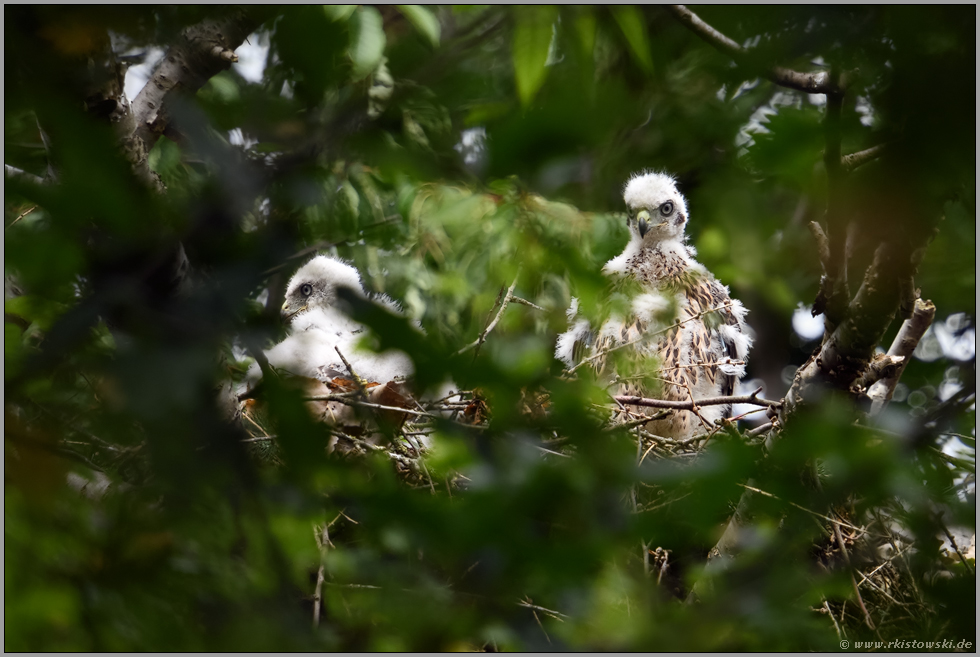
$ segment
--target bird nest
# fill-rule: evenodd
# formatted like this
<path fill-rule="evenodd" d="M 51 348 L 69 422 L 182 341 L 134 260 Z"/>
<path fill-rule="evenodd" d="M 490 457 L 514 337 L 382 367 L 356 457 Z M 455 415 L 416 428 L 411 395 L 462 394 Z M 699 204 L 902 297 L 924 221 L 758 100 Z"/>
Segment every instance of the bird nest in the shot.
<path fill-rule="evenodd" d="M 431 434 L 435 432 L 439 423 L 454 423 L 470 428 L 485 425 L 488 417 L 487 403 L 475 391 L 459 391 L 440 399 L 416 400 L 401 383 L 391 382 L 382 384 L 338 377 L 325 382 L 291 376 L 288 383 L 300 389 L 305 404 L 313 419 L 324 424 L 331 436 L 325 450 L 344 459 L 358 459 L 370 454 L 383 456 L 389 460 L 397 474 L 412 486 L 433 486 L 424 461 Z M 259 398 L 251 397 L 242 401 L 239 418 L 252 454 L 261 462 L 277 465 L 281 464 L 276 435 L 264 404 Z"/>

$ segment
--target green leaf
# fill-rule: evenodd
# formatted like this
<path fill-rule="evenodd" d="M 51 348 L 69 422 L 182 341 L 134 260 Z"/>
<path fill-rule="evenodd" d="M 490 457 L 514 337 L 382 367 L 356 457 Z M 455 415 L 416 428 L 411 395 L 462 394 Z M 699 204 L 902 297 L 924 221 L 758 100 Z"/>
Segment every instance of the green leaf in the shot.
<path fill-rule="evenodd" d="M 35 323 L 43 330 L 48 330 L 54 323 L 68 308 L 65 304 L 31 295 L 22 295 L 5 300 L 4 308 L 5 313 L 22 318 L 30 323 Z"/>
<path fill-rule="evenodd" d="M 438 20 L 432 12 L 420 5 L 395 5 L 399 10 L 426 39 L 435 47 L 439 46 L 441 34 L 441 27 Z"/>
<path fill-rule="evenodd" d="M 344 180 L 341 186 L 347 205 L 353 216 L 356 216 L 359 209 L 359 202 L 360 198 L 355 188 L 348 180 Z"/>
<path fill-rule="evenodd" d="M 386 38 L 383 29 L 383 21 L 380 13 L 376 8 L 362 6 L 351 16 L 351 42 L 349 52 L 353 65 L 353 77 L 354 81 L 362 79 L 374 71 L 381 61 L 386 44 Z"/>
<path fill-rule="evenodd" d="M 653 64 L 646 26 L 641 13 L 634 5 L 615 6 L 612 10 L 615 19 L 624 33 L 631 51 L 641 68 L 648 74 L 653 72 Z"/>
<path fill-rule="evenodd" d="M 205 96 L 209 94 L 213 95 L 218 102 L 227 103 L 231 103 L 239 100 L 241 95 L 237 84 L 232 76 L 226 72 L 221 72 L 210 79 L 207 84 L 198 92 Z"/>
<path fill-rule="evenodd" d="M 349 19 L 357 7 L 357 5 L 323 5 L 324 12 L 331 21 L 337 22 L 341 22 Z"/>
<path fill-rule="evenodd" d="M 172 141 L 165 137 L 161 137 L 150 152 L 148 156 L 148 162 L 150 169 L 164 176 L 172 176 L 181 165 L 181 157 L 180 148 Z"/>
<path fill-rule="evenodd" d="M 597 22 L 593 12 L 586 7 L 585 10 L 578 13 L 575 17 L 573 25 L 583 51 L 590 56 L 593 54 L 595 46 Z"/>
<path fill-rule="evenodd" d="M 24 331 L 17 325 L 12 322 L 5 321 L 4 326 L 4 352 L 6 371 L 6 376 L 13 376 L 17 370 L 22 353 L 23 345 L 23 337 Z"/>
<path fill-rule="evenodd" d="M 513 38 L 512 53 L 517 89 L 523 106 L 527 106 L 543 83 L 546 75 L 546 64 L 552 36 L 552 27 L 557 16 L 557 9 L 553 6 L 528 6 L 514 9 L 517 22 Z"/>
<path fill-rule="evenodd" d="M 821 112 L 814 107 L 779 107 L 777 112 L 768 116 L 764 124 L 765 132 L 756 132 L 752 134 L 753 143 L 747 148 L 747 161 L 754 171 L 775 177 L 785 182 L 791 182 L 800 189 L 807 189 L 813 185 L 813 167 L 820 161 L 824 143 L 824 136 Z"/>

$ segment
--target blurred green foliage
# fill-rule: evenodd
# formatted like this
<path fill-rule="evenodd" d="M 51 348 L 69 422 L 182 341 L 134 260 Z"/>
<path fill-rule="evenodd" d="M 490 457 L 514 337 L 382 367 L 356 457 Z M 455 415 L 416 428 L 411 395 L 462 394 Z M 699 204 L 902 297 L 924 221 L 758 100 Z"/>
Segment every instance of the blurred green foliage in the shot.
<path fill-rule="evenodd" d="M 806 223 L 822 219 L 825 202 L 823 101 L 758 80 L 762 66 L 855 70 L 841 119 L 844 154 L 887 143 L 886 155 L 852 173 L 846 189 L 849 218 L 859 226 L 854 262 L 866 262 L 884 233 L 936 228 L 916 281 L 949 333 L 969 341 L 975 327 L 975 7 L 708 7 L 701 17 L 755 53 L 738 67 L 658 7 L 282 7 L 263 19 L 249 44 L 270 46 L 261 81 L 251 81 L 233 66 L 173 108 L 173 128 L 148 155 L 167 189 L 158 195 L 136 180 L 110 128 L 83 110 L 84 45 L 110 30 L 117 53 L 172 47 L 180 30 L 225 8 L 111 6 L 64 11 L 23 5 L 5 9 L 5 163 L 48 181 L 7 175 L 5 190 L 5 650 L 70 650 L 832 650 L 838 621 L 851 639 L 974 639 L 975 574 L 939 548 L 943 522 L 975 531 L 975 348 L 912 361 L 879 432 L 857 427 L 855 406 L 828 393 L 791 424 L 769 452 L 739 432 L 718 433 L 696 457 L 639 457 L 635 436 L 605 427 L 607 397 L 589 376 L 565 379 L 552 351 L 573 295 L 585 316 L 598 320 L 608 299 L 601 268 L 626 242 L 620 191 L 629 174 L 648 167 L 676 174 L 691 209 L 690 236 L 702 262 L 747 305 L 757 338 L 748 369 L 777 398 L 816 344 L 792 332 L 792 313 L 815 298 L 821 269 Z M 259 299 L 318 249 L 332 249 L 359 267 L 366 287 L 397 299 L 425 333 L 388 314 L 363 311 L 380 344 L 411 352 L 421 389 L 451 380 L 486 399 L 491 417 L 485 429 L 438 422 L 422 487 L 408 485 L 382 455 L 350 460 L 325 454 L 327 430 L 309 419 L 295 390 L 272 388 L 269 404 L 278 425 L 277 446 L 248 446 L 216 402 L 222 385 L 242 376 L 241 351 L 272 345 L 280 331 Z M 877 630 L 868 629 L 825 516 L 835 508 L 858 523 L 886 513 L 903 537 L 887 567 L 895 587 L 885 593 L 861 587 Z M 678 599 L 699 577 L 746 484 L 762 491 L 744 551 L 695 606 Z M 512 304 L 480 350 L 457 353 L 484 331 L 502 291 L 516 281 L 515 294 L 540 307 Z M 192 265 L 191 284 L 177 295 L 167 288 L 169 258 L 179 242 Z M 664 577 L 645 572 L 645 548 L 670 550 Z M 521 412 L 532 390 L 548 393 L 547 414 Z M 852 547 L 851 567 L 867 573 L 881 557 Z M 313 593 L 321 564 L 323 614 L 312 630 Z M 895 206 L 914 208 L 915 226 L 897 225 Z M 947 440 L 963 445 L 954 461 L 940 455 Z M 568 458 L 540 452 L 556 436 Z M 328 527 L 329 543 L 318 549 L 313 527 Z"/>

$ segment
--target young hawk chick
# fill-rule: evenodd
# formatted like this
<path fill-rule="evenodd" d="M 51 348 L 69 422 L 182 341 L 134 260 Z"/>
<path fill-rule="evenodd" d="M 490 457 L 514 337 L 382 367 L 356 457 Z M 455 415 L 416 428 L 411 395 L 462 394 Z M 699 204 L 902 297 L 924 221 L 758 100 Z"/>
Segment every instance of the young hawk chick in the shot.
<path fill-rule="evenodd" d="M 359 297 L 368 298 L 356 269 L 343 261 L 319 254 L 299 269 L 289 282 L 282 310 L 283 321 L 289 326 L 289 336 L 265 353 L 270 365 L 279 370 L 325 382 L 337 377 L 352 378 L 337 349 L 344 355 L 356 375 L 369 382 L 385 383 L 403 380 L 414 372 L 412 361 L 405 353 L 395 350 L 375 353 L 360 347 L 359 343 L 366 333 L 366 327 L 352 319 L 338 302 L 338 289 L 347 288 Z M 400 310 L 388 297 L 379 297 L 374 300 L 396 313 Z M 248 381 L 252 384 L 262 375 L 256 363 L 249 371 Z"/>
<path fill-rule="evenodd" d="M 282 310 L 283 321 L 290 327 L 286 339 L 264 352 L 270 366 L 279 374 L 289 375 L 289 383 L 302 391 L 303 396 L 312 398 L 356 390 L 363 385 L 367 402 L 389 407 L 413 407 L 402 382 L 414 372 L 412 360 L 403 352 L 391 349 L 379 354 L 362 347 L 360 342 L 367 332 L 367 327 L 355 321 L 344 310 L 337 291 L 344 287 L 365 300 L 370 298 L 363 288 L 357 270 L 340 260 L 320 254 L 300 268 L 289 282 Z M 310 399 L 305 403 L 314 418 L 337 427 L 349 435 L 362 436 L 370 442 L 379 442 L 383 436 L 377 433 L 377 420 L 383 418 L 387 424 L 400 424 L 406 415 L 391 411 L 373 411 L 364 407 L 319 399 Z M 264 436 L 272 433 L 264 424 L 263 405 L 253 398 L 262 375 L 259 365 L 255 362 L 246 375 L 248 391 L 239 398 L 248 397 L 240 409 L 247 431 L 259 430 Z M 396 313 L 399 308 L 386 296 L 371 299 Z M 333 438 L 327 448 L 332 450 L 337 438 Z"/>
<path fill-rule="evenodd" d="M 656 370 L 643 372 L 656 384 L 646 390 L 641 377 L 631 377 L 629 372 L 615 372 L 614 394 L 685 400 L 732 394 L 737 381 L 744 375 L 746 359 L 752 340 L 744 320 L 746 310 L 740 302 L 730 297 L 728 289 L 694 259 L 695 251 L 686 242 L 685 228 L 689 217 L 685 198 L 678 192 L 674 178 L 664 173 L 635 174 L 625 186 L 624 195 L 630 239 L 623 253 L 606 263 L 602 271 L 618 286 L 633 281 L 640 291 L 631 299 L 627 316 L 612 315 L 596 334 L 585 319 L 576 319 L 577 299 L 569 313 L 571 328 L 557 340 L 556 357 L 573 368 L 580 359 L 579 351 L 601 375 L 616 351 L 634 363 L 652 360 Z M 646 428 L 656 434 L 680 439 L 693 436 L 719 418 L 730 416 L 730 406 L 717 405 L 699 408 L 700 417 L 689 411 L 675 411 L 665 418 L 647 423 Z M 635 414 L 653 414 L 657 409 L 628 407 Z"/>

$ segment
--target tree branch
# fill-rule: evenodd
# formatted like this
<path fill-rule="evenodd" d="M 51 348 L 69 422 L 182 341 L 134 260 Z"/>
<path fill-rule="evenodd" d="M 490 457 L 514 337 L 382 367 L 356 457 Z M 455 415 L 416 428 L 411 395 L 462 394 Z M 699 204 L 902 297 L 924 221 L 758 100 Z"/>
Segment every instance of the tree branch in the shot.
<path fill-rule="evenodd" d="M 841 168 L 845 171 L 851 171 L 861 166 L 878 158 L 886 148 L 886 144 L 880 144 L 864 150 L 841 157 Z"/>
<path fill-rule="evenodd" d="M 318 570 L 314 594 L 313 625 L 314 629 L 318 628 L 320 621 L 322 601 L 322 591 L 325 580 L 325 569 L 324 562 L 328 547 L 332 545 L 329 535 L 329 525 L 325 525 L 321 527 L 314 525 L 314 536 L 320 555 L 320 564 Z"/>
<path fill-rule="evenodd" d="M 183 31 L 176 45 L 170 48 L 144 87 L 133 102 L 133 111 L 136 121 L 135 135 L 148 153 L 169 124 L 170 118 L 168 106 L 172 98 L 181 93 L 194 94 L 214 75 L 229 68 L 237 59 L 234 52 L 251 32 L 261 24 L 262 20 L 251 12 L 237 9 L 224 18 L 207 19 Z"/>
<path fill-rule="evenodd" d="M 840 151 L 841 138 L 840 123 L 843 101 L 842 93 L 828 94 L 824 126 L 825 140 L 824 163 L 827 174 L 828 190 L 826 213 L 826 259 L 824 263 L 825 277 L 821 279 L 821 286 L 814 304 L 814 313 L 825 313 L 827 323 L 827 334 L 831 333 L 843 319 L 846 312 L 849 295 L 847 275 L 846 240 L 846 223 L 841 195 L 843 179 Z M 823 257 L 823 245 L 819 246 Z"/>
<path fill-rule="evenodd" d="M 872 385 L 868 392 L 868 396 L 873 400 L 869 415 L 873 417 L 878 415 L 894 394 L 894 390 L 917 345 L 932 322 L 937 311 L 932 301 L 917 299 L 912 317 L 904 322 L 888 351 L 888 356 L 905 358 L 891 375 L 882 378 Z"/>
<path fill-rule="evenodd" d="M 692 604 L 701 600 L 713 589 L 711 579 L 727 569 L 737 553 L 741 537 L 741 529 L 748 521 L 751 513 L 749 507 L 752 497 L 748 489 L 740 498 L 738 505 L 721 537 L 709 553 L 705 569 L 703 573 L 694 584 L 686 600 L 686 604 Z M 754 480 L 749 480 L 749 484 L 755 484 Z"/>
<path fill-rule="evenodd" d="M 409 414 L 414 416 L 436 418 L 433 414 L 402 407 L 398 407 L 374 403 L 351 398 L 343 395 L 316 395 L 305 397 L 302 401 L 332 401 L 351 406 L 359 406 L 363 407 Z"/>
<path fill-rule="evenodd" d="M 513 293 L 516 287 L 518 280 L 516 276 L 501 303 L 500 308 L 496 315 L 490 323 L 475 341 L 465 346 L 455 353 L 459 355 L 474 347 L 478 349 L 485 341 L 488 335 L 493 329 L 499 321 L 504 311 L 513 298 Z"/>
<path fill-rule="evenodd" d="M 773 66 L 763 72 L 767 79 L 780 86 L 811 94 L 839 94 L 843 92 L 843 80 L 833 80 L 828 72 L 803 73 L 780 66 Z M 708 43 L 729 55 L 741 64 L 751 52 L 740 45 L 707 23 L 684 5 L 668 5 L 667 7 L 679 21 Z"/>
<path fill-rule="evenodd" d="M 808 227 L 816 243 L 818 257 L 821 265 L 822 273 L 819 284 L 819 289 L 811 310 L 812 317 L 817 317 L 825 312 L 828 301 L 832 295 L 833 279 L 831 273 L 832 269 L 829 242 L 827 236 L 820 224 L 815 221 L 810 221 Z"/>
<path fill-rule="evenodd" d="M 899 255 L 893 246 L 885 243 L 876 250 L 872 264 L 866 272 L 862 285 L 847 308 L 846 318 L 835 332 L 833 340 L 827 341 L 820 353 L 826 368 L 834 369 L 840 364 L 842 359 L 857 358 L 869 359 L 894 315 L 898 307 L 899 277 L 896 270 L 901 268 Z"/>
<path fill-rule="evenodd" d="M 816 242 L 818 255 L 821 263 L 825 270 L 825 273 L 830 256 L 828 240 L 824 231 L 820 224 L 815 221 L 810 221 L 808 227 Z"/>
<path fill-rule="evenodd" d="M 627 405 L 680 410 L 693 410 L 698 407 L 705 406 L 743 403 L 766 407 L 779 408 L 782 404 L 778 401 L 761 398 L 757 396 L 762 390 L 761 386 L 750 395 L 732 396 L 721 396 L 685 401 L 675 401 L 645 398 L 634 396 L 621 395 L 612 397 L 617 403 Z"/>
<path fill-rule="evenodd" d="M 701 38 L 720 50 L 736 58 L 743 57 L 747 51 L 734 41 L 711 26 L 684 5 L 667 5 L 668 9 L 687 27 Z"/>
<path fill-rule="evenodd" d="M 831 334 L 827 335 L 818 353 L 799 369 L 779 414 L 781 426 L 786 426 L 787 419 L 804 400 L 810 387 L 826 385 L 843 390 L 849 389 L 856 379 L 865 372 L 884 333 L 898 310 L 901 281 L 911 274 L 912 258 L 895 246 L 886 243 L 879 246 L 875 253 L 874 260 L 867 270 L 861 287 L 847 308 L 846 317 Z"/>
<path fill-rule="evenodd" d="M 898 368 L 902 366 L 905 362 L 905 357 L 901 356 L 882 355 L 880 358 L 876 357 L 869 365 L 867 369 L 855 382 L 855 386 L 860 389 L 865 389 L 882 379 L 888 377 L 893 377 Z"/>

